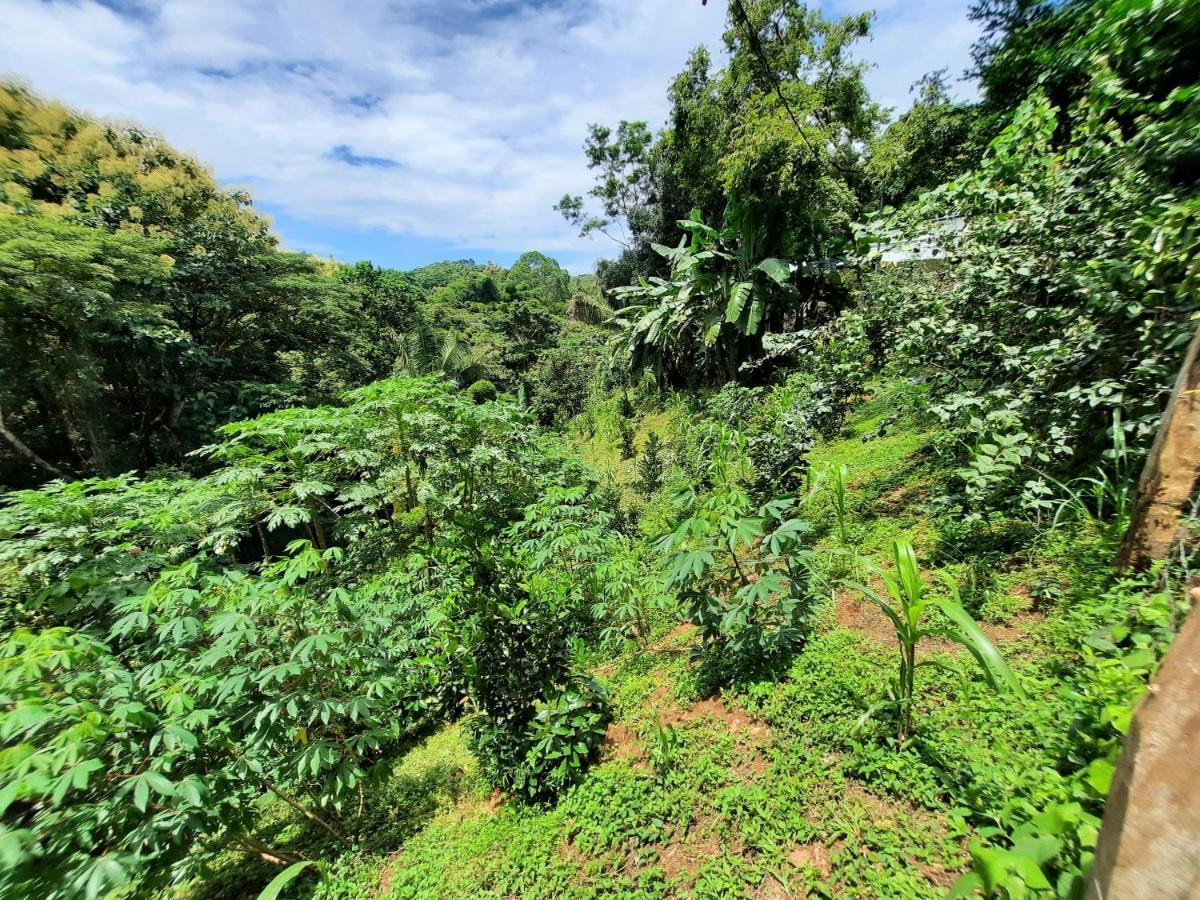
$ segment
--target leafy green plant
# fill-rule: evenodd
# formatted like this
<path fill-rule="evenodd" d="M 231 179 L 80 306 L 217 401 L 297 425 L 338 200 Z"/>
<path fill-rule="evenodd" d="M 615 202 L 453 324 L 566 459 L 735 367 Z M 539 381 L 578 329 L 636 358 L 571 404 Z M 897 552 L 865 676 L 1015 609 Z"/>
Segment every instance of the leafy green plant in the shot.
<path fill-rule="evenodd" d="M 638 462 L 638 473 L 639 477 L 638 488 L 645 497 L 652 497 L 661 487 L 665 467 L 662 455 L 661 440 L 656 432 L 651 432 L 648 438 L 641 457 Z"/>
<path fill-rule="evenodd" d="M 620 455 L 623 460 L 628 460 L 633 459 L 636 455 L 636 449 L 634 443 L 634 431 L 628 420 L 622 418 L 618 424 L 618 429 L 620 444 Z"/>
<path fill-rule="evenodd" d="M 322 872 L 320 864 L 314 861 L 304 860 L 289 866 L 277 875 L 259 894 L 257 900 L 276 900 L 291 883 L 299 878 L 308 868 L 316 868 L 319 878 Z"/>
<path fill-rule="evenodd" d="M 604 738 L 609 717 L 605 694 L 594 681 L 582 681 L 575 689 L 566 691 L 540 704 L 529 730 L 529 745 L 524 763 L 512 779 L 514 791 L 531 799 L 555 797 L 565 788 L 578 781 Z"/>
<path fill-rule="evenodd" d="M 203 478 L 145 482 L 129 477 L 52 485 L 11 495 L 0 507 L 7 635 L 0 645 L 0 754 L 7 851 L 0 861 L 0 890 L 35 896 L 97 896 L 121 885 L 187 877 L 225 845 L 276 863 L 294 862 L 294 853 L 265 845 L 252 833 L 259 800 L 271 795 L 332 847 L 355 843 L 355 824 L 382 757 L 429 721 L 456 714 L 464 693 L 478 687 L 485 656 L 443 652 L 449 634 L 473 633 L 486 580 L 496 571 L 489 549 L 554 479 L 580 480 L 568 461 L 534 445 L 530 420 L 509 402 L 475 405 L 445 384 L 395 378 L 354 393 L 342 407 L 284 410 L 226 427 L 206 453 L 215 471 Z M 573 688 L 570 639 L 578 622 L 589 623 L 589 598 L 570 591 L 567 571 L 542 572 L 533 592 L 545 602 L 515 615 L 513 648 L 524 650 L 520 628 L 538 628 L 546 667 L 497 664 L 495 671 L 542 675 L 509 710 L 519 710 L 521 739 L 538 708 Z M 606 531 L 601 518 L 588 538 L 599 541 Z"/>
<path fill-rule="evenodd" d="M 657 721 L 649 749 L 649 758 L 659 784 L 665 786 L 672 773 L 677 770 L 683 745 L 682 739 L 674 726 Z"/>
<path fill-rule="evenodd" d="M 1095 474 L 1082 476 L 1067 483 L 1055 482 L 1061 497 L 1056 504 L 1051 528 L 1067 522 L 1074 525 L 1087 524 L 1102 532 L 1112 545 L 1118 544 L 1128 527 L 1136 492 L 1136 485 L 1131 468 L 1131 454 L 1128 448 L 1120 414 L 1116 412 L 1110 430 L 1112 447 L 1105 453 L 1108 459 L 1096 467 Z"/>
<path fill-rule="evenodd" d="M 607 700 L 600 687 L 573 669 L 573 640 L 580 615 L 579 598 L 568 579 L 553 571 L 533 572 L 526 579 L 517 562 L 488 546 L 460 577 L 464 579 L 448 591 L 444 603 L 442 666 L 461 666 L 468 697 L 478 714 L 470 719 L 471 743 L 491 784 L 534 802 L 551 799 L 580 777 L 602 737 L 607 717 Z M 478 587 L 466 589 L 470 580 Z"/>
<path fill-rule="evenodd" d="M 522 569 L 538 573 L 540 579 L 553 580 L 576 611 L 578 631 L 585 635 L 598 628 L 602 643 L 615 647 L 628 638 L 644 642 L 649 636 L 653 616 L 670 605 L 643 545 L 631 541 L 617 529 L 617 516 L 605 509 L 600 497 L 585 486 L 549 489 L 540 500 L 527 507 L 523 518 L 509 530 L 509 537 L 518 542 Z M 591 622 L 584 622 L 583 613 L 589 609 Z"/>
<path fill-rule="evenodd" d="M 623 419 L 630 420 L 634 419 L 636 415 L 636 411 L 630 398 L 628 388 L 624 388 L 621 392 L 618 402 L 618 414 Z"/>
<path fill-rule="evenodd" d="M 621 329 L 616 348 L 626 369 L 635 375 L 651 369 L 659 379 L 734 377 L 744 354 L 743 338 L 757 339 L 767 320 L 780 314 L 785 301 L 795 293 L 789 263 L 774 257 L 748 262 L 733 245 L 738 231 L 729 217 L 720 231 L 704 223 L 699 210 L 693 210 L 689 218 L 677 222 L 684 233 L 677 247 L 653 246 L 671 265 L 671 278 L 652 277 L 637 284 L 615 289 L 613 293 L 625 304 L 612 319 Z"/>
<path fill-rule="evenodd" d="M 849 517 L 848 503 L 849 468 L 843 464 L 832 464 L 826 472 L 825 476 L 835 520 L 836 528 L 839 543 L 844 549 L 849 543 L 847 526 Z"/>
<path fill-rule="evenodd" d="M 1195 176 L 1180 166 L 1178 154 L 1195 122 L 1182 110 L 1196 89 L 1194 73 L 1184 75 L 1175 62 L 1195 54 L 1173 36 L 1196 15 L 1186 2 L 1072 5 L 1046 18 L 1042 44 L 1014 41 L 1015 56 L 1038 57 L 1049 82 L 1023 81 L 979 166 L 866 228 L 893 249 L 903 240 L 925 241 L 953 265 L 893 268 L 872 278 L 867 307 L 893 364 L 929 384 L 932 410 L 962 438 L 960 474 L 972 513 L 997 510 L 1044 513 L 1054 506 L 1045 479 L 1025 480 L 1032 465 L 1061 480 L 1095 465 L 1104 455 L 1108 427 L 1117 411 L 1129 446 L 1140 452 L 1149 445 L 1188 340 L 1195 329 L 1197 261 L 1200 257 Z M 1153 44 L 1155 63 L 1139 62 Z M 1102 483 L 1083 487 L 1108 492 Z"/>
<path fill-rule="evenodd" d="M 746 490 L 728 481 L 701 495 L 694 487 L 683 490 L 678 497 L 685 517 L 657 546 L 668 553 L 665 576 L 667 587 L 678 591 L 691 619 L 697 624 L 706 643 L 718 659 L 728 657 L 735 671 L 760 665 L 798 645 L 814 605 L 808 562 L 811 552 L 802 547 L 803 536 L 811 527 L 796 515 L 794 498 L 779 496 L 756 508 Z"/>
<path fill-rule="evenodd" d="M 894 627 L 900 650 L 899 669 L 889 688 L 886 698 L 872 704 L 860 719 L 860 724 L 883 708 L 894 708 L 898 715 L 898 734 L 902 741 L 911 735 L 915 700 L 915 674 L 918 667 L 934 663 L 917 660 L 919 642 L 926 637 L 938 637 L 963 645 L 975 659 L 989 684 L 996 690 L 1021 690 L 1016 679 L 994 646 L 971 617 L 962 607 L 956 583 L 950 577 L 942 580 L 950 596 L 944 599 L 929 595 L 911 544 L 897 539 L 893 545 L 893 569 L 877 569 L 890 601 L 864 585 L 848 582 L 850 586 L 878 606 Z M 930 624 L 925 621 L 926 609 L 936 610 L 946 620 L 945 624 Z"/>
<path fill-rule="evenodd" d="M 1070 772 L 1060 790 L 1032 808 L 1019 805 L 999 818 L 1000 826 L 980 830 L 985 839 L 971 844 L 972 870 L 959 878 L 954 887 L 953 896 L 967 896 L 976 891 L 1013 898 L 1030 895 L 1076 897 L 1083 894 L 1101 823 L 1101 815 L 1135 710 L 1189 605 L 1177 590 L 1163 589 L 1152 575 L 1121 578 L 1110 585 L 1086 613 L 1078 613 L 1082 642 L 1079 650 L 1081 670 L 1086 673 L 1067 692 L 1079 706 L 1063 765 Z"/>
<path fill-rule="evenodd" d="M 495 386 L 492 382 L 485 379 L 481 379 L 472 383 L 466 388 L 466 392 L 473 402 L 478 403 L 488 402 L 496 399 L 497 395 L 497 390 Z"/>

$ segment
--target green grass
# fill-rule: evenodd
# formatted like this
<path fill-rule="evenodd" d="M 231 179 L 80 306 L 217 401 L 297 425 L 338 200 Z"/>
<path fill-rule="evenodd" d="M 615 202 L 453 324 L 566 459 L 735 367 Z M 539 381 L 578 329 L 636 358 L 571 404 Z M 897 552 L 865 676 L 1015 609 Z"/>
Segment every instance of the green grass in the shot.
<path fill-rule="evenodd" d="M 620 490 L 623 503 L 639 509 L 645 504 L 645 498 L 635 488 L 638 479 L 637 463 L 652 432 L 656 432 L 665 443 L 669 441 L 676 423 L 685 413 L 681 404 L 671 403 L 664 409 L 640 410 L 631 421 L 637 455 L 631 460 L 622 459 L 620 450 L 618 401 L 616 397 L 596 404 L 590 411 L 588 430 L 576 426 L 576 445 L 581 455 L 599 475 L 602 481 L 609 480 Z"/>
<path fill-rule="evenodd" d="M 929 545 L 933 527 L 926 503 L 939 490 L 944 474 L 932 449 L 933 432 L 910 421 L 896 422 L 877 434 L 900 400 L 898 387 L 883 388 L 851 413 L 839 439 L 819 444 L 810 455 L 810 470 L 817 479 L 833 465 L 845 465 L 849 472 L 850 541 L 856 553 L 882 555 L 896 538 L 908 539 L 918 548 Z M 807 512 L 823 537 L 833 528 L 833 515 L 828 496 L 819 492 L 808 505 Z"/>

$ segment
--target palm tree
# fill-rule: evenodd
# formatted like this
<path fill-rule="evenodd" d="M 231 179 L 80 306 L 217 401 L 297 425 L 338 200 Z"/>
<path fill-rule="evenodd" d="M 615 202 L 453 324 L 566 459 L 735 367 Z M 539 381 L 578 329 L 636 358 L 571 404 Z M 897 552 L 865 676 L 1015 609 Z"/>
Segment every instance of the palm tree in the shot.
<path fill-rule="evenodd" d="M 423 320 L 418 320 L 414 327 L 401 335 L 400 351 L 393 368 L 397 373 L 415 376 L 439 374 L 461 386 L 471 384 L 486 374 L 486 367 L 481 355 L 473 348 L 461 341 L 454 333 L 431 326 Z"/>

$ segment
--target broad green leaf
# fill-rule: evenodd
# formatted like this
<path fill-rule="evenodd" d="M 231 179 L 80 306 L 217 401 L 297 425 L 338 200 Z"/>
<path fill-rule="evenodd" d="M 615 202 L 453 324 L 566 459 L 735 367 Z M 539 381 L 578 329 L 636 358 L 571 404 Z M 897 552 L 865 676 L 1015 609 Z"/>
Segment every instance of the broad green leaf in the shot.
<path fill-rule="evenodd" d="M 751 302 L 745 328 L 745 333 L 751 335 L 757 334 L 758 329 L 766 310 L 766 305 L 764 301 L 756 298 Z"/>
<path fill-rule="evenodd" d="M 319 876 L 323 873 L 319 862 L 308 860 L 303 860 L 292 864 L 275 876 L 259 894 L 257 900 L 277 900 L 286 887 L 298 878 L 304 871 L 310 867 L 316 868 Z"/>
<path fill-rule="evenodd" d="M 1110 790 L 1115 770 L 1111 762 L 1103 758 L 1098 758 L 1091 761 L 1086 770 L 1085 781 L 1101 795 L 1106 795 Z"/>
<path fill-rule="evenodd" d="M 758 263 L 754 269 L 762 272 L 778 284 L 783 285 L 789 281 L 791 273 L 789 263 L 785 260 L 778 258 L 767 258 Z"/>
<path fill-rule="evenodd" d="M 733 285 L 725 311 L 725 321 L 731 323 L 740 321 L 747 301 L 751 296 L 753 285 L 749 282 L 739 282 Z"/>
<path fill-rule="evenodd" d="M 931 602 L 953 622 L 957 629 L 944 631 L 944 636 L 954 640 L 963 645 L 977 661 L 990 685 L 996 689 L 1007 689 L 1018 695 L 1023 694 L 1020 684 L 997 649 L 974 620 L 956 601 L 938 599 Z"/>

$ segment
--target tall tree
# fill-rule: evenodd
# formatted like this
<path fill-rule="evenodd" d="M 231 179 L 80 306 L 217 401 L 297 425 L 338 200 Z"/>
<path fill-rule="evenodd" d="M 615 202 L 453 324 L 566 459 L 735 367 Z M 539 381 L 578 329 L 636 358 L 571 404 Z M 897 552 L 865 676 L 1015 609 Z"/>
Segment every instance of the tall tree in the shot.
<path fill-rule="evenodd" d="M 157 252 L 161 245 L 134 233 L 113 234 L 39 216 L 0 216 L 0 403 L 5 423 L 3 434 L 13 452 L 45 473 L 60 474 L 67 468 L 107 472 L 119 467 L 129 459 L 113 421 L 115 399 L 106 388 L 106 372 L 111 358 L 137 351 L 141 343 L 153 344 L 164 354 L 182 335 L 164 318 L 162 307 L 146 299 L 150 287 L 167 279 L 171 267 Z"/>

